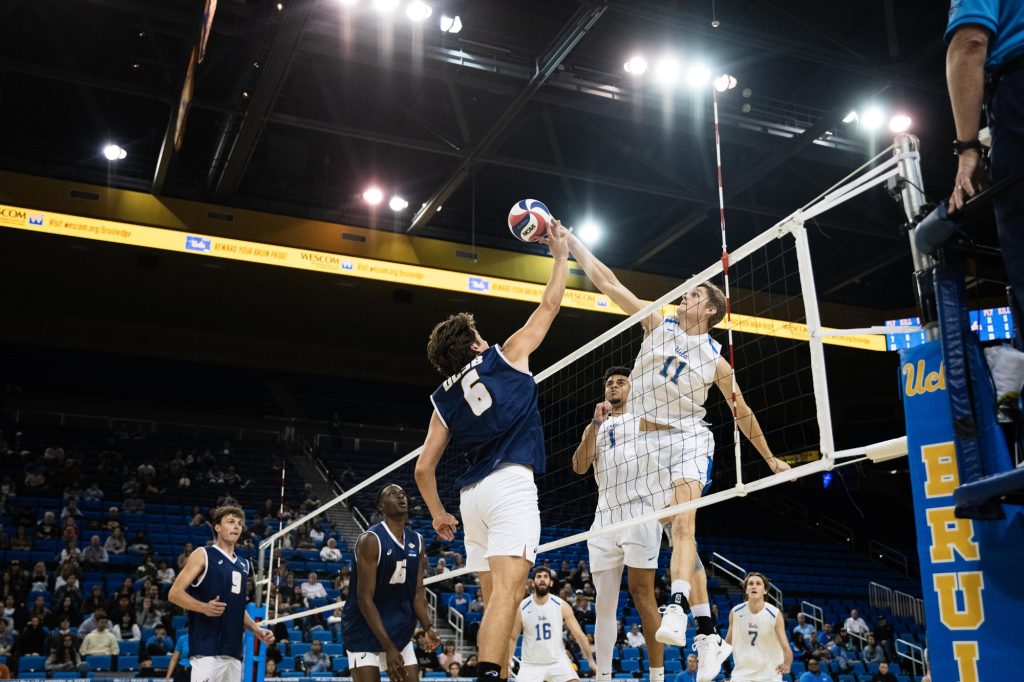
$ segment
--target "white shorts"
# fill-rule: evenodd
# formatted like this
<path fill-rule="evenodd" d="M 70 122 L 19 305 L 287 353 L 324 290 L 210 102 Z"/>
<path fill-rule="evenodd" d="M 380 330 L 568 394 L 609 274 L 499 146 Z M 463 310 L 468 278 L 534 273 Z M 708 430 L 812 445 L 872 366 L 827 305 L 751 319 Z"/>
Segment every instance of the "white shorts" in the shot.
<path fill-rule="evenodd" d="M 460 514 L 463 525 L 467 568 L 473 572 L 489 571 L 488 556 L 522 556 L 532 564 L 535 560 L 540 539 L 540 520 L 537 491 L 532 469 L 518 464 L 502 464 L 481 481 L 462 488 L 460 496 Z"/>
<path fill-rule="evenodd" d="M 381 672 L 386 672 L 388 668 L 385 652 L 356 652 L 346 651 L 350 669 L 369 666 L 376 666 Z M 417 666 L 417 660 L 412 640 L 402 649 L 401 653 L 403 658 L 404 666 Z"/>
<path fill-rule="evenodd" d="M 710 480 L 714 453 L 714 440 L 712 432 L 701 422 L 696 422 L 687 430 L 669 429 L 643 431 L 639 433 L 637 447 L 638 455 L 645 454 L 655 458 L 659 469 L 668 475 L 668 482 L 673 483 L 682 480 L 695 481 L 706 487 Z M 673 503 L 671 486 L 663 486 L 666 490 L 666 505 Z"/>
<path fill-rule="evenodd" d="M 589 554 L 589 564 L 591 572 L 605 570 L 624 565 L 632 568 L 657 569 L 663 531 L 660 521 L 652 521 L 627 528 L 617 533 L 600 535 L 589 538 L 587 542 Z"/>
<path fill-rule="evenodd" d="M 240 660 L 229 656 L 191 656 L 189 660 L 191 664 L 191 682 L 241 682 L 242 676 L 242 664 Z"/>
<path fill-rule="evenodd" d="M 517 682 L 566 682 L 580 679 L 567 656 L 563 656 L 561 660 L 551 664 L 545 665 L 532 664 L 523 662 L 516 676 Z"/>

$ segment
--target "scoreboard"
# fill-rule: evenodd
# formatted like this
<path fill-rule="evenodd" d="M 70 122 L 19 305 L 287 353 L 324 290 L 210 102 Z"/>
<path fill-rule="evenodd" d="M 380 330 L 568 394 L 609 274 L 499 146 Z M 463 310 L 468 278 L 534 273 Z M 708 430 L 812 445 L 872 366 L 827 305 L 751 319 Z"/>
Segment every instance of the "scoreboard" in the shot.
<path fill-rule="evenodd" d="M 1009 307 L 975 310 L 968 312 L 972 331 L 978 335 L 981 342 L 1013 338 L 1013 317 Z M 918 332 L 899 332 L 886 334 L 886 344 L 889 351 L 896 351 L 922 344 L 926 341 L 924 331 Z M 917 317 L 884 321 L 885 327 L 917 326 L 920 322 Z"/>

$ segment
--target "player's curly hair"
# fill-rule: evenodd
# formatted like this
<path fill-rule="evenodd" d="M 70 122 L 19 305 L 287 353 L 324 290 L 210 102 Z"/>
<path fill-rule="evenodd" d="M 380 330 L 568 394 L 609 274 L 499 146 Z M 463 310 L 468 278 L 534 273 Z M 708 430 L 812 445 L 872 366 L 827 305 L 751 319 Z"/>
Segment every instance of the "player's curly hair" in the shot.
<path fill-rule="evenodd" d="M 444 377 L 451 377 L 476 357 L 476 352 L 469 346 L 477 340 L 475 320 L 471 313 L 462 312 L 450 316 L 435 326 L 430 335 L 427 347 L 427 357 L 436 370 Z"/>
<path fill-rule="evenodd" d="M 744 592 L 744 600 L 747 600 L 746 591 L 747 584 L 752 577 L 758 577 L 763 581 L 765 594 L 767 594 L 770 588 L 771 584 L 767 576 L 759 572 L 748 572 L 742 582 L 742 588 Z"/>
<path fill-rule="evenodd" d="M 233 516 L 240 519 L 244 526 L 245 520 L 245 513 L 241 506 L 229 504 L 214 508 L 210 513 L 210 523 L 214 526 L 218 524 L 227 516 Z"/>
<path fill-rule="evenodd" d="M 697 286 L 704 288 L 708 295 L 708 305 L 715 308 L 715 313 L 711 315 L 708 321 L 709 328 L 716 326 L 726 316 L 726 300 L 725 295 L 721 289 L 715 284 L 708 280 Z"/>

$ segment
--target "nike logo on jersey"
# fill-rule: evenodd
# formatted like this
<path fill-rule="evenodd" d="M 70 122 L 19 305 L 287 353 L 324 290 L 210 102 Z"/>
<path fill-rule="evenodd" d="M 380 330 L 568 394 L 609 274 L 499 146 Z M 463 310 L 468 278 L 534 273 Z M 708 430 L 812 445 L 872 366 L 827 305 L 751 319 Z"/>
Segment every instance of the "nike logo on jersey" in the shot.
<path fill-rule="evenodd" d="M 654 556 L 652 556 L 647 558 L 647 561 L 652 561 L 656 559 L 658 557 Z"/>
<path fill-rule="evenodd" d="M 360 660 L 362 660 L 366 658 L 367 656 L 367 654 L 365 653 L 360 656 Z"/>

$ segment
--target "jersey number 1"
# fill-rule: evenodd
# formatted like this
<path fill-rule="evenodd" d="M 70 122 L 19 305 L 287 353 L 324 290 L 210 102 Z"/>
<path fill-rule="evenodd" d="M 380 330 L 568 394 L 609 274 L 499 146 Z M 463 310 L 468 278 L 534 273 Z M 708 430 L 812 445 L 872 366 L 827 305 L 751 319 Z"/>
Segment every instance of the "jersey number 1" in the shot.
<path fill-rule="evenodd" d="M 492 406 L 493 401 L 491 395 L 481 380 L 476 369 L 472 369 L 462 378 L 461 383 L 464 393 L 464 398 L 476 416 L 480 416 Z"/>

